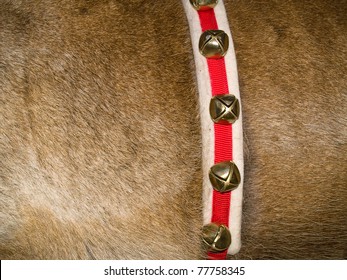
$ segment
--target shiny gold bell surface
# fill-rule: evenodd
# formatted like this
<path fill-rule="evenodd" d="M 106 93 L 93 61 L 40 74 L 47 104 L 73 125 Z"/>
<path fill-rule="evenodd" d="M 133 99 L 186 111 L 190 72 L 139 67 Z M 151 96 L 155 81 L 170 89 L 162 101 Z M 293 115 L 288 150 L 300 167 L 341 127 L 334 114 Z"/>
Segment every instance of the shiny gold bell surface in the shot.
<path fill-rule="evenodd" d="M 209 176 L 211 184 L 212 184 L 213 188 L 219 192 L 226 192 L 231 191 L 237 188 L 241 181 L 241 178 L 240 173 L 235 163 L 231 161 L 226 161 L 215 164 L 211 167 L 209 172 Z"/>
<path fill-rule="evenodd" d="M 225 250 L 230 246 L 231 242 L 231 235 L 229 230 L 226 226 L 217 224 L 215 223 L 211 223 L 204 226 L 202 232 L 203 230 L 203 242 L 208 246 L 211 251 L 220 252 Z"/>
<path fill-rule="evenodd" d="M 231 94 L 227 94 L 225 95 L 219 95 L 215 96 L 211 99 L 210 106 L 210 113 L 212 120 L 216 123 L 226 124 L 235 123 L 235 122 L 238 118 L 240 113 L 240 107 L 238 99 L 233 95 Z"/>
<path fill-rule="evenodd" d="M 218 1 L 219 0 L 190 0 L 191 5 L 197 10 L 208 10 L 213 8 L 217 5 Z"/>
<path fill-rule="evenodd" d="M 229 45 L 229 38 L 227 34 L 223 31 L 221 30 L 206 30 L 208 31 L 203 32 L 201 36 L 200 35 L 199 45 L 199 49 L 201 54 L 207 58 L 222 58 L 227 52 Z"/>

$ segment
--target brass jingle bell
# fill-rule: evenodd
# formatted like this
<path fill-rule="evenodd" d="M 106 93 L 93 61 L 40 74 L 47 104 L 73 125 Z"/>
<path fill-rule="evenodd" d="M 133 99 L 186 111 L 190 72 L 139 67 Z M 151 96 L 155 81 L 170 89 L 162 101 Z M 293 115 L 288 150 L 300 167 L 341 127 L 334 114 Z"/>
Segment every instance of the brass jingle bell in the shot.
<path fill-rule="evenodd" d="M 230 94 L 226 94 L 224 95 L 218 95 L 213 97 L 210 102 L 210 114 L 213 121 L 213 122 L 223 124 L 227 124 L 236 123 L 234 122 L 238 119 L 240 112 L 240 105 L 238 100 L 234 95 Z"/>
<path fill-rule="evenodd" d="M 237 188 L 241 181 L 241 176 L 239 171 L 235 163 L 231 161 L 225 161 L 216 164 L 211 167 L 209 173 L 209 178 L 212 185 L 215 190 L 222 193 L 225 192 L 231 191 Z"/>
<path fill-rule="evenodd" d="M 227 34 L 223 31 L 221 30 L 208 30 L 204 32 L 203 32 L 201 36 L 200 35 L 199 45 L 199 49 L 201 54 L 207 58 L 212 58 L 216 59 L 221 58 L 226 55 L 229 45 L 229 38 Z"/>
<path fill-rule="evenodd" d="M 226 250 L 230 246 L 231 242 L 231 235 L 229 230 L 225 225 L 221 225 L 214 223 L 209 223 L 211 224 L 204 225 L 202 230 L 203 234 L 203 240 L 204 244 L 208 246 L 209 250 L 217 252 L 220 252 Z"/>
<path fill-rule="evenodd" d="M 213 8 L 217 5 L 218 1 L 219 0 L 190 0 L 191 5 L 197 10 L 208 10 Z"/>

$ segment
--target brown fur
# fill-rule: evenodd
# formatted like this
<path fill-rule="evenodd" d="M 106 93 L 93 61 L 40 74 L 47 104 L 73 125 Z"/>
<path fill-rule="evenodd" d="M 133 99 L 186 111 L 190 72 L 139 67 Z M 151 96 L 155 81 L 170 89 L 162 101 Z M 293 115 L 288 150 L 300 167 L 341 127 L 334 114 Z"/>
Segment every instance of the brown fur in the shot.
<path fill-rule="evenodd" d="M 304 259 L 339 259 L 347 257 L 347 117 L 346 113 L 347 89 L 346 76 L 347 72 L 346 53 L 347 40 L 346 1 L 296 1 L 269 1 L 265 3 L 260 1 L 226 1 L 236 46 L 243 102 L 245 141 L 248 147 L 246 164 L 243 236 L 243 247 L 237 258 Z"/>
<path fill-rule="evenodd" d="M 3 1 L 1 5 L 1 112 L 0 257 L 26 259 L 86 259 L 90 258 L 153 259 L 201 258 L 200 241 L 201 209 L 201 144 L 194 67 L 187 22 L 180 1 L 15 1 Z M 225 1 L 237 52 L 244 117 L 246 160 L 243 246 L 236 258 L 346 258 L 347 231 L 346 124 L 346 35 L 345 4 L 341 1 L 312 1 L 303 3 L 299 1 Z"/>

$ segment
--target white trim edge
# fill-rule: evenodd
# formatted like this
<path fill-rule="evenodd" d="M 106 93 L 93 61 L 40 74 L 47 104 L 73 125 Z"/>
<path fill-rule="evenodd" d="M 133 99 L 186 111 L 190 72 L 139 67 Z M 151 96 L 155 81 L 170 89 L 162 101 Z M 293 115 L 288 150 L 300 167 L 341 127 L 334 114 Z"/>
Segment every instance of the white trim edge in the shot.
<path fill-rule="evenodd" d="M 209 105 L 212 94 L 209 73 L 206 58 L 201 55 L 199 51 L 198 44 L 201 33 L 202 33 L 198 14 L 188 1 L 190 0 L 182 0 L 183 5 L 188 19 L 195 62 L 199 95 L 202 141 L 202 161 L 203 177 L 203 223 L 207 224 L 211 222 L 212 212 L 212 198 L 213 190 L 208 175 L 209 169 L 214 163 L 214 128 L 209 112 Z M 233 125 L 232 129 L 233 133 L 232 141 L 233 149 L 233 160 L 238 167 L 241 175 L 241 182 L 237 189 L 232 191 L 229 221 L 229 228 L 232 238 L 232 243 L 228 250 L 228 254 L 235 254 L 240 250 L 241 244 L 241 228 L 242 208 L 243 186 L 244 167 L 243 146 L 242 109 L 239 118 Z M 223 1 L 220 0 L 214 10 L 219 29 L 227 33 L 229 37 L 229 49 L 225 57 L 226 70 L 229 89 L 229 93 L 234 94 L 239 100 L 241 105 L 236 59 L 234 47 L 227 17 Z"/>

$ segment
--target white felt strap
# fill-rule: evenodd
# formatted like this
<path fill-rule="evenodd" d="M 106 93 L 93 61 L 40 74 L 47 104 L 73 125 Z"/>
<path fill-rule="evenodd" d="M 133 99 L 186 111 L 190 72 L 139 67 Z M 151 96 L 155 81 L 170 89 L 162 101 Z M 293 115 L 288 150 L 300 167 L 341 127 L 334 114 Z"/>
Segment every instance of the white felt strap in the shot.
<path fill-rule="evenodd" d="M 208 175 L 209 169 L 214 163 L 214 127 L 209 112 L 209 105 L 212 94 L 209 73 L 206 58 L 201 55 L 199 51 L 198 44 L 201 33 L 202 33 L 198 13 L 190 4 L 189 0 L 182 0 L 189 24 L 195 62 L 199 94 L 200 114 L 202 132 L 203 176 L 203 221 L 205 225 L 211 222 L 212 210 L 212 196 L 213 190 Z M 242 111 L 242 109 L 239 118 L 233 125 L 232 146 L 233 144 L 233 160 L 238 167 L 241 175 L 241 182 L 237 189 L 232 191 L 229 221 L 229 227 L 232 237 L 232 243 L 228 250 L 228 254 L 235 254 L 240 250 L 241 244 L 241 227 L 242 205 L 243 179 L 244 172 L 243 153 Z M 241 104 L 238 80 L 238 76 L 235 52 L 228 21 L 223 1 L 220 0 L 214 10 L 219 29 L 228 34 L 229 38 L 229 49 L 225 57 L 225 61 L 229 92 L 237 97 Z"/>

